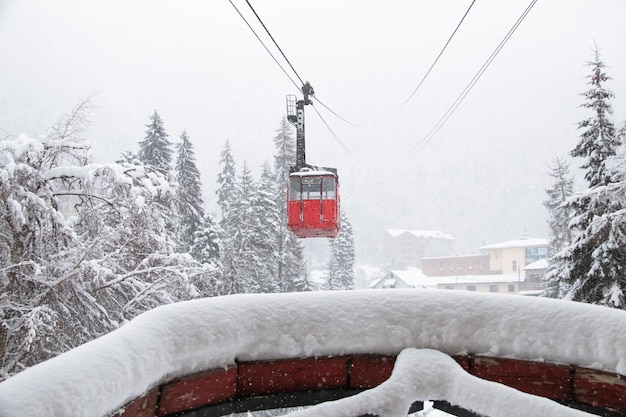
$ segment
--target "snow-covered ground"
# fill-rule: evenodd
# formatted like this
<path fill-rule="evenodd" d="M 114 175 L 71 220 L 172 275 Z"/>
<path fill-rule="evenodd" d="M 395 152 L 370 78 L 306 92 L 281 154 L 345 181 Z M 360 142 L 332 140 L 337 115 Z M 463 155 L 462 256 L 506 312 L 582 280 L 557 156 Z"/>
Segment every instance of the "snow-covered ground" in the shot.
<path fill-rule="evenodd" d="M 143 314 L 116 331 L 24 371 L 0 384 L 0 417 L 101 417 L 162 382 L 178 376 L 233 364 L 235 360 L 253 360 L 364 353 L 397 354 L 408 348 L 400 357 L 407 366 L 396 367 L 392 380 L 407 381 L 411 374 L 433 372 L 437 368 L 446 368 L 453 377 L 437 374 L 441 381 L 440 387 L 434 391 L 414 381 L 372 391 L 370 402 L 371 409 L 383 409 L 388 403 L 390 392 L 406 388 L 407 400 L 426 399 L 446 395 L 450 401 L 475 401 L 462 406 L 479 408 L 482 413 L 503 416 L 502 401 L 517 401 L 517 395 L 525 395 L 501 386 L 506 400 L 495 400 L 493 384 L 466 376 L 438 351 L 450 354 L 465 352 L 576 365 L 626 374 L 626 311 L 559 300 L 439 290 L 361 290 L 347 291 L 282 294 L 237 295 L 196 300 L 163 306 Z M 583 415 L 574 411 L 563 412 L 559 405 L 560 412 L 547 410 L 524 415 Z M 537 407 L 546 400 L 537 399 Z"/>

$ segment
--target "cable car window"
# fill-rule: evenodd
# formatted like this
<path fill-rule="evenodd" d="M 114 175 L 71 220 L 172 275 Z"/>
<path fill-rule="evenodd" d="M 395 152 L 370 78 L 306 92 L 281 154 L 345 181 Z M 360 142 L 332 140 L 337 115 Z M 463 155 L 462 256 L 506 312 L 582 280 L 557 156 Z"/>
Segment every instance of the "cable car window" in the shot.
<path fill-rule="evenodd" d="M 313 199 L 319 199 L 321 194 L 321 177 L 302 177 L 302 188 L 303 198 L 308 200 Z"/>
<path fill-rule="evenodd" d="M 292 176 L 294 177 L 290 177 L 290 192 L 289 199 L 292 200 L 299 200 L 301 197 L 301 178 L 296 176 Z"/>
<path fill-rule="evenodd" d="M 335 200 L 337 191 L 336 186 L 336 179 L 331 176 L 290 176 L 289 197 L 290 200 L 301 200 L 331 199 Z"/>
<path fill-rule="evenodd" d="M 326 199 L 334 199 L 336 198 L 336 194 L 335 179 L 331 177 L 323 177 L 322 180 L 322 184 L 323 198 Z"/>

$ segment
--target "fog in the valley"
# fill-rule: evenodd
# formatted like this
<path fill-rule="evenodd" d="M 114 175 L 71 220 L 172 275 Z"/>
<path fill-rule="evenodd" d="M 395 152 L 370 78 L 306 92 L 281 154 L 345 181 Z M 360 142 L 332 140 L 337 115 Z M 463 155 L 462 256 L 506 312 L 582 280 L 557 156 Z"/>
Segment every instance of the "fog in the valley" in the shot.
<path fill-rule="evenodd" d="M 474 85 L 473 79 L 532 1 L 476 1 L 436 65 L 412 98 L 403 104 L 427 72 L 470 5 L 470 0 L 313 1 L 255 0 L 253 6 L 300 76 L 312 83 L 318 99 L 356 127 L 336 117 L 319 103 L 306 108 L 307 163 L 338 168 L 341 186 L 341 202 L 353 224 L 359 260 L 376 260 L 380 238 L 385 228 L 438 230 L 454 236 L 456 254 L 476 253 L 479 246 L 516 238 L 525 230 L 533 237 L 549 238 L 543 202 L 551 180 L 546 173 L 553 157 L 567 155 L 578 141 L 577 123 L 590 114 L 581 108 L 594 47 L 598 48 L 612 80 L 607 84 L 616 96 L 613 105 L 616 126 L 626 120 L 626 24 L 626 3 L 622 0 L 554 0 L 537 2 Z M 185 128 L 195 146 L 208 209 L 216 211 L 215 192 L 220 150 L 229 139 L 238 168 L 246 161 L 255 171 L 275 153 L 273 138 L 285 111 L 285 95 L 300 93 L 259 42 L 228 0 L 133 1 L 57 0 L 0 0 L 0 138 L 21 133 L 37 137 L 80 100 L 93 95 L 94 108 L 88 136 L 97 161 L 113 161 L 125 150 L 137 150 L 152 111 L 158 110 L 173 143 Z M 232 0 L 298 86 L 298 80 L 243 0 Z M 454 101 L 466 92 L 463 102 Z M 580 178 L 576 188 L 585 187 Z"/>

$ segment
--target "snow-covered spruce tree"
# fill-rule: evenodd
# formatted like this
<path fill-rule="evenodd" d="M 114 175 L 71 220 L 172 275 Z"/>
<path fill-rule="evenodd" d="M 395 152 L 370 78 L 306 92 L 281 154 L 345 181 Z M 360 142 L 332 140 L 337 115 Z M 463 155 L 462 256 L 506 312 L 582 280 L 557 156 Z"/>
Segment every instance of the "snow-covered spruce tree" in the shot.
<path fill-rule="evenodd" d="M 218 174 L 217 183 L 217 203 L 221 212 L 221 217 L 218 223 L 218 229 L 220 233 L 220 239 L 222 243 L 221 261 L 223 270 L 223 274 L 221 294 L 229 294 L 239 292 L 234 251 L 234 239 L 237 232 L 236 211 L 235 204 L 238 192 L 236 165 L 231 153 L 231 149 L 229 141 L 226 142 L 220 155 L 220 159 L 219 163 L 222 167 L 222 171 Z"/>
<path fill-rule="evenodd" d="M 199 291 L 201 295 L 205 297 L 209 296 L 222 295 L 224 290 L 223 281 L 223 270 L 221 261 L 222 245 L 219 232 L 218 227 L 211 213 L 205 212 L 198 229 L 194 234 L 194 239 L 190 249 L 190 254 L 193 259 L 201 264 L 205 274 L 197 275 L 193 281 L 195 286 Z"/>
<path fill-rule="evenodd" d="M 254 251 L 254 225 L 255 213 L 254 200 L 257 189 L 251 172 L 245 161 L 236 186 L 235 193 L 226 213 L 223 213 L 222 225 L 224 250 L 222 260 L 224 272 L 224 284 L 228 293 L 240 293 L 259 292 L 258 284 L 256 277 Z"/>
<path fill-rule="evenodd" d="M 172 144 L 169 140 L 162 120 L 156 110 L 150 118 L 150 122 L 145 126 L 147 127 L 145 139 L 139 142 L 139 148 L 138 157 L 143 165 L 163 176 L 168 181 L 173 181 L 172 170 L 172 163 L 174 155 Z M 174 213 L 176 209 L 174 199 L 175 195 L 172 193 L 164 193 L 156 196 L 155 201 L 166 208 L 170 212 Z M 177 216 L 170 216 L 167 220 L 166 225 L 169 234 L 176 234 L 179 227 Z"/>
<path fill-rule="evenodd" d="M 176 193 L 176 208 L 178 216 L 178 252 L 188 252 L 194 240 L 194 234 L 200 227 L 204 213 L 202 194 L 202 186 L 200 178 L 200 173 L 196 165 L 196 158 L 193 146 L 186 132 L 184 130 L 180 138 L 181 142 L 176 145 L 177 151 L 177 155 L 175 167 L 175 179 L 178 186 Z"/>
<path fill-rule="evenodd" d="M 156 109 L 151 117 L 150 115 L 150 122 L 145 126 L 147 127 L 145 139 L 139 142 L 140 147 L 138 155 L 141 162 L 145 165 L 150 166 L 157 171 L 168 178 L 170 178 L 171 172 L 171 165 L 173 158 L 172 144 L 169 140 L 168 135 L 165 130 L 163 122 Z"/>
<path fill-rule="evenodd" d="M 588 184 L 588 189 L 569 198 L 566 205 L 573 213 L 570 225 L 574 238 L 570 244 L 553 258 L 547 277 L 546 295 L 626 309 L 626 300 L 624 294 L 626 287 L 626 226 L 625 175 L 618 162 L 624 159 L 624 137 L 618 134 L 611 119 L 612 111 L 610 103 L 613 94 L 604 87 L 604 83 L 610 79 L 604 71 L 605 66 L 596 49 L 594 59 L 590 64 L 593 73 L 589 76 L 591 88 L 583 94 L 587 100 L 582 106 L 591 110 L 593 115 L 579 123 L 579 129 L 583 130 L 579 144 L 571 151 L 571 156 L 584 158 L 585 178 Z"/>
<path fill-rule="evenodd" d="M 221 269 L 221 259 L 222 245 L 219 232 L 218 227 L 213 217 L 210 213 L 206 212 L 201 220 L 200 227 L 194 232 L 194 239 L 190 249 L 190 254 L 194 259 L 203 264 L 208 264 L 216 268 Z"/>
<path fill-rule="evenodd" d="M 235 198 L 237 191 L 237 180 L 236 165 L 232 155 L 229 141 L 226 142 L 220 155 L 220 159 L 219 163 L 222 167 L 222 171 L 218 175 L 217 184 L 218 186 L 216 191 L 217 197 L 217 203 L 220 208 L 222 217 L 220 223 L 223 229 L 223 220 L 228 214 Z"/>
<path fill-rule="evenodd" d="M 569 229 L 570 211 L 564 204 L 569 197 L 573 194 L 573 178 L 570 174 L 569 169 L 569 165 L 564 158 L 554 157 L 548 175 L 553 178 L 552 186 L 546 190 L 548 197 L 544 204 L 549 213 L 548 223 L 551 233 L 551 247 L 553 251 L 558 252 L 571 243 L 572 239 L 571 229 Z"/>
<path fill-rule="evenodd" d="M 254 269 L 259 292 L 268 293 L 280 292 L 277 274 L 279 263 L 277 258 L 278 252 L 277 232 L 281 227 L 282 220 L 277 207 L 274 174 L 266 162 L 262 167 L 261 178 L 255 193 L 253 203 L 254 210 L 252 228 L 252 244 L 254 245 L 253 258 Z"/>
<path fill-rule="evenodd" d="M 289 180 L 290 167 L 296 164 L 296 145 L 293 130 L 287 119 L 283 117 L 278 128 L 275 133 L 274 142 L 276 150 L 274 157 L 275 190 L 276 194 L 275 199 L 280 221 L 276 229 L 277 263 L 276 278 L 279 292 L 300 291 L 309 290 L 310 286 L 306 276 L 306 267 L 303 254 L 303 249 L 299 239 L 287 229 L 286 198 L 286 187 Z"/>
<path fill-rule="evenodd" d="M 581 167 L 586 171 L 584 177 L 587 181 L 590 188 L 608 184 L 613 182 L 612 171 L 607 169 L 606 163 L 609 157 L 614 157 L 621 143 L 621 139 L 617 134 L 612 118 L 612 107 L 609 101 L 614 97 L 613 93 L 605 88 L 603 84 L 611 79 L 604 71 L 605 65 L 602 61 L 598 50 L 596 49 L 593 61 L 587 63 L 592 69 L 592 74 L 588 76 L 590 89 L 583 94 L 586 100 L 581 106 L 590 110 L 592 115 L 579 123 L 578 128 L 583 130 L 578 144 L 571 152 L 571 156 L 585 158 Z"/>
<path fill-rule="evenodd" d="M 256 183 L 248 166 L 244 164 L 237 186 L 232 206 L 224 220 L 225 230 L 232 231 L 224 237 L 225 247 L 223 259 L 225 275 L 229 277 L 235 284 L 236 292 L 274 292 L 278 290 L 276 279 L 276 230 L 280 221 L 275 204 L 272 173 L 267 165 L 264 165 L 261 183 Z"/>
<path fill-rule="evenodd" d="M 329 240 L 331 255 L 328 263 L 327 278 L 325 289 L 331 290 L 354 289 L 354 266 L 355 252 L 353 232 L 351 224 L 344 210 L 341 210 L 341 230 L 337 237 Z"/>

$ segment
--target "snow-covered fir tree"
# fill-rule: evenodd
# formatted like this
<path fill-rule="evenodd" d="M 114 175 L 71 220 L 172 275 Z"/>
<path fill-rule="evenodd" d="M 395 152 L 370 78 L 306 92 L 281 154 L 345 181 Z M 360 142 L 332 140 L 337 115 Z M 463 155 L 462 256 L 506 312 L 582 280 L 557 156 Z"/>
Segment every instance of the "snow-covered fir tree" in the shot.
<path fill-rule="evenodd" d="M 234 193 L 223 214 L 222 226 L 224 250 L 222 261 L 224 272 L 224 284 L 228 293 L 259 292 L 255 269 L 254 246 L 254 226 L 255 212 L 254 201 L 257 189 L 252 173 L 244 161 L 241 173 L 235 186 Z"/>
<path fill-rule="evenodd" d="M 194 280 L 194 284 L 204 296 L 222 295 L 224 290 L 223 285 L 223 270 L 221 261 L 222 245 L 219 232 L 218 227 L 211 213 L 205 212 L 198 229 L 194 232 L 194 239 L 190 249 L 190 255 L 196 261 L 202 264 L 206 273 Z"/>
<path fill-rule="evenodd" d="M 342 209 L 340 219 L 341 225 L 341 229 L 337 237 L 329 240 L 331 255 L 328 262 L 327 279 L 324 287 L 329 290 L 354 289 L 354 270 L 355 250 L 353 232 L 351 224 L 345 212 Z"/>
<path fill-rule="evenodd" d="M 252 241 L 255 249 L 253 253 L 257 283 L 259 292 L 270 293 L 279 292 L 280 288 L 277 278 L 279 265 L 278 256 L 277 232 L 282 226 L 282 221 L 276 199 L 274 174 L 266 162 L 262 167 L 261 178 L 255 193 L 253 204 L 254 208 L 253 229 L 253 236 Z"/>
<path fill-rule="evenodd" d="M 590 89 L 584 93 L 586 101 L 582 106 L 590 110 L 592 115 L 578 124 L 582 131 L 579 144 L 571 151 L 571 156 L 584 158 L 582 166 L 585 170 L 585 178 L 588 184 L 588 189 L 568 199 L 566 206 L 572 210 L 573 216 L 570 223 L 574 241 L 553 258 L 547 277 L 546 295 L 626 309 L 626 300 L 624 294 L 626 290 L 626 219 L 625 174 L 619 162 L 624 160 L 624 136 L 617 133 L 611 118 L 612 112 L 610 100 L 614 95 L 603 86 L 609 79 L 604 70 L 605 66 L 596 49 L 593 61 L 588 63 L 592 70 L 589 80 Z"/>
<path fill-rule="evenodd" d="M 222 218 L 221 224 L 231 207 L 237 191 L 237 180 L 236 165 L 232 155 L 229 141 L 226 142 L 220 155 L 220 159 L 219 163 L 223 170 L 218 174 L 216 195 L 217 193 L 217 204 L 221 210 Z"/>
<path fill-rule="evenodd" d="M 283 117 L 278 128 L 275 132 L 274 143 L 276 150 L 274 157 L 275 199 L 280 221 L 275 231 L 276 235 L 277 265 L 276 278 L 279 292 L 298 291 L 310 290 L 310 286 L 306 274 L 306 267 L 303 254 L 303 249 L 299 239 L 287 229 L 286 198 L 286 187 L 289 180 L 290 167 L 295 165 L 296 155 L 296 143 L 293 133 L 293 129 L 287 119 Z"/>
<path fill-rule="evenodd" d="M 600 56 L 597 47 L 594 54 L 594 60 L 587 63 L 592 69 L 592 74 L 588 76 L 590 89 L 583 93 L 586 101 L 580 106 L 591 111 L 592 115 L 578 124 L 578 128 L 583 130 L 578 145 L 571 151 L 570 156 L 584 158 L 581 168 L 585 170 L 585 177 L 590 188 L 608 184 L 613 182 L 612 171 L 607 169 L 608 158 L 614 157 L 621 143 L 621 139 L 617 134 L 612 118 L 612 108 L 610 100 L 614 98 L 614 94 L 605 87 L 605 83 L 611 79 L 605 72 L 605 65 Z"/>
<path fill-rule="evenodd" d="M 219 232 L 218 227 L 211 213 L 205 212 L 198 229 L 194 232 L 194 239 L 190 249 L 190 253 L 193 258 L 199 262 L 204 264 L 208 264 L 221 269 L 221 259 L 222 245 Z"/>
<path fill-rule="evenodd" d="M 145 126 L 147 127 L 145 139 L 139 142 L 139 149 L 138 156 L 141 162 L 148 171 L 153 171 L 159 175 L 163 176 L 168 182 L 173 180 L 171 166 L 174 155 L 172 144 L 169 140 L 162 120 L 156 110 L 150 118 L 150 122 Z M 176 209 L 174 199 L 174 194 L 170 193 L 159 194 L 155 198 L 155 202 L 163 206 L 169 212 L 174 213 Z M 178 230 L 178 218 L 175 216 L 170 216 L 165 223 L 169 234 L 174 233 Z"/>
<path fill-rule="evenodd" d="M 554 157 L 551 164 L 549 175 L 553 178 L 553 182 L 550 188 L 546 190 L 548 197 L 544 204 L 549 213 L 548 223 L 551 233 L 551 247 L 553 251 L 558 252 L 568 245 L 572 240 L 572 234 L 569 227 L 570 215 L 570 209 L 564 205 L 566 201 L 573 193 L 573 177 L 570 175 L 568 162 L 563 158 Z"/>
<path fill-rule="evenodd" d="M 175 179 L 178 186 L 176 193 L 176 206 L 178 217 L 178 250 L 181 252 L 187 252 L 194 241 L 194 234 L 200 227 L 204 213 L 202 194 L 202 186 L 200 177 L 200 173 L 196 165 L 196 158 L 192 143 L 184 130 L 180 138 L 181 142 L 176 145 L 177 153 L 175 168 Z"/>
<path fill-rule="evenodd" d="M 238 192 L 236 165 L 231 153 L 230 141 L 226 141 L 221 153 L 219 163 L 223 170 L 218 174 L 216 194 L 217 194 L 217 203 L 221 212 L 221 217 L 218 223 L 221 241 L 223 250 L 221 254 L 221 260 L 223 271 L 222 294 L 229 294 L 239 292 L 239 287 L 237 279 L 237 258 L 234 240 L 237 230 L 235 202 Z"/>
<path fill-rule="evenodd" d="M 173 156 L 172 144 L 168 138 L 163 122 L 156 109 L 150 117 L 150 122 L 145 126 L 147 127 L 145 139 L 139 142 L 140 147 L 138 155 L 140 160 L 143 164 L 151 167 L 168 178 L 170 177 L 171 167 Z"/>

